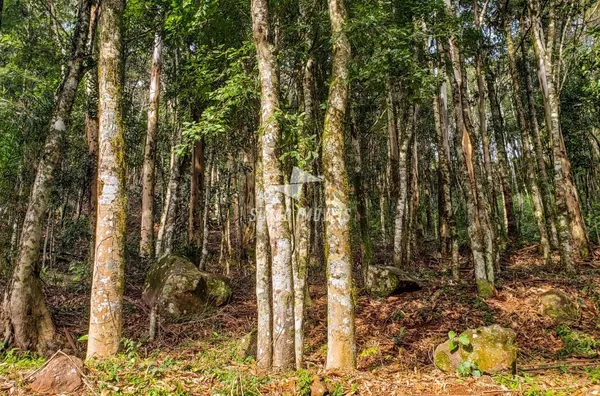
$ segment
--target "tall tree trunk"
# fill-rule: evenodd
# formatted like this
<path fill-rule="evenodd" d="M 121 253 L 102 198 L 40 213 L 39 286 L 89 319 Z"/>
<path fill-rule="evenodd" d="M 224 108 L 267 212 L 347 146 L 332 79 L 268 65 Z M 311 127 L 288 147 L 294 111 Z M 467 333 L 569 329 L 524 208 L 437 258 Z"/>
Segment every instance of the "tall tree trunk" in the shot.
<path fill-rule="evenodd" d="M 261 132 L 260 136 L 262 151 L 262 177 L 266 218 L 269 235 L 272 266 L 273 322 L 273 368 L 277 370 L 289 370 L 295 367 L 294 299 L 291 232 L 286 213 L 285 197 L 280 191 L 283 180 L 283 173 L 279 158 L 278 149 L 281 139 L 281 132 L 277 113 L 280 111 L 279 100 L 279 81 L 276 58 L 276 51 L 269 25 L 268 0 L 252 0 L 252 9 L 253 35 L 257 50 L 259 73 L 261 81 Z"/>
<path fill-rule="evenodd" d="M 413 127 L 415 119 L 415 109 L 413 105 L 409 105 L 409 109 L 407 112 L 404 130 L 399 139 L 397 172 L 398 174 L 398 186 L 394 224 L 394 265 L 400 267 L 404 264 L 402 259 L 405 255 L 405 239 L 407 206 L 409 195 L 409 177 L 408 173 L 409 159 L 409 144 L 412 138 Z"/>
<path fill-rule="evenodd" d="M 452 85 L 455 121 L 457 130 L 455 135 L 457 141 L 456 148 L 463 161 L 459 161 L 466 187 L 465 193 L 467 205 L 468 231 L 475 271 L 475 275 L 478 292 L 483 298 L 495 294 L 494 279 L 494 265 L 490 262 L 494 259 L 492 231 L 486 219 L 486 214 L 481 211 L 485 210 L 480 183 L 476 174 L 476 165 L 477 156 L 474 152 L 472 141 L 472 126 L 469 118 L 469 102 L 459 53 L 455 43 L 455 39 L 452 35 L 444 45 L 446 54 L 448 75 Z M 452 14 L 451 0 L 446 0 L 446 12 Z"/>
<path fill-rule="evenodd" d="M 303 364 L 305 302 L 307 298 L 307 273 L 310 256 L 310 212 L 309 185 L 305 183 L 300 186 L 299 194 L 296 198 L 297 203 L 294 232 L 293 273 L 294 279 L 294 301 L 296 369 L 301 369 Z M 313 41 L 314 0 L 299 0 L 300 23 L 306 27 L 303 33 L 304 49 L 307 57 L 303 67 L 302 86 L 304 118 L 305 125 L 303 131 L 304 138 L 310 138 L 315 132 L 314 66 L 314 61 L 312 53 Z M 302 171 L 310 171 L 312 167 L 312 160 L 307 163 L 297 164 Z M 300 147 L 301 157 L 305 159 L 308 147 L 304 144 Z"/>
<path fill-rule="evenodd" d="M 348 178 L 344 157 L 344 123 L 348 100 L 349 81 L 348 70 L 351 57 L 350 43 L 345 28 L 347 17 L 344 0 L 329 0 L 329 14 L 331 23 L 333 48 L 331 80 L 323 134 L 323 168 L 326 212 L 325 229 L 325 239 L 328 285 L 328 332 L 327 369 L 354 369 L 356 362 L 355 329 L 354 318 L 354 302 L 352 294 L 352 271 L 353 267 L 351 247 L 349 212 L 349 191 Z"/>
<path fill-rule="evenodd" d="M 258 318 L 257 321 L 257 363 L 260 368 L 269 370 L 272 366 L 273 356 L 273 316 L 271 262 L 269 238 L 265 209 L 263 178 L 262 163 L 262 146 L 260 137 L 259 135 L 255 167 L 255 189 L 256 241 L 255 249 L 256 265 L 256 285 L 257 307 Z"/>
<path fill-rule="evenodd" d="M 172 253 L 173 239 L 179 201 L 181 177 L 181 160 L 176 152 L 177 147 L 181 141 L 181 128 L 175 124 L 172 138 L 170 158 L 170 174 L 161 215 L 159 228 L 157 236 L 155 253 L 157 258 Z"/>
<path fill-rule="evenodd" d="M 560 105 L 552 70 L 551 50 L 544 41 L 544 34 L 541 21 L 539 0 L 529 4 L 532 23 L 532 33 L 535 53 L 538 63 L 538 72 L 544 105 L 546 124 L 552 138 L 552 147 L 554 167 L 554 182 L 558 224 L 557 228 L 561 254 L 561 260 L 564 267 L 569 270 L 574 266 L 574 257 L 587 257 L 589 250 L 586 231 L 583 222 L 579 220 L 582 216 L 576 189 L 572 180 L 570 169 L 571 165 L 566 153 L 560 125 Z M 548 43 L 552 42 L 552 35 L 549 34 Z M 551 24 L 553 19 L 551 14 Z"/>
<path fill-rule="evenodd" d="M 208 248 L 209 228 L 210 212 L 211 190 L 213 182 L 215 170 L 215 165 L 213 160 L 214 156 L 214 153 L 209 156 L 208 160 L 206 178 L 204 197 L 203 222 L 202 240 L 201 255 L 199 267 L 200 270 L 205 270 L 208 257 Z"/>
<path fill-rule="evenodd" d="M 446 88 L 446 82 L 442 82 L 438 87 L 438 91 L 434 97 L 433 105 L 436 128 L 436 143 L 438 154 L 439 190 L 440 199 L 439 212 L 439 232 L 442 260 L 444 260 L 444 268 L 448 268 L 448 262 L 453 278 L 457 281 L 459 277 L 458 258 L 458 242 L 456 236 L 456 224 L 454 214 L 452 210 L 450 164 L 450 153 L 448 140 L 449 130 L 449 120 L 447 107 Z"/>
<path fill-rule="evenodd" d="M 122 25 L 124 5 L 124 0 L 104 0 L 100 20 L 98 76 L 99 86 L 99 149 L 98 172 L 98 192 L 96 246 L 91 293 L 89 330 L 88 337 L 87 360 L 94 357 L 101 358 L 116 354 L 121 339 L 122 323 L 122 299 L 124 288 L 124 259 L 126 212 L 123 114 L 122 109 Z"/>
<path fill-rule="evenodd" d="M 389 192 L 390 198 L 389 202 L 393 205 L 397 204 L 400 186 L 400 175 L 396 168 L 399 163 L 399 138 L 398 115 L 396 109 L 394 86 L 389 75 L 386 81 L 386 111 L 387 121 L 388 143 L 388 155 L 386 167 L 390 170 L 389 185 Z M 384 244 L 386 244 L 388 235 L 384 232 Z M 383 223 L 383 230 L 385 230 L 385 223 Z M 395 213 L 395 209 L 390 212 Z M 389 209 L 385 206 L 386 211 Z"/>
<path fill-rule="evenodd" d="M 354 176 L 353 181 L 356 204 L 356 209 L 361 243 L 360 244 L 362 274 L 364 283 L 368 269 L 372 262 L 372 247 L 369 226 L 369 222 L 363 183 L 362 164 L 359 125 L 357 122 L 354 110 L 351 110 L 352 114 L 352 146 L 354 154 Z"/>
<path fill-rule="evenodd" d="M 546 166 L 543 143 L 542 142 L 538 121 L 532 78 L 527 63 L 527 53 L 526 46 L 522 45 L 522 51 L 523 55 L 522 59 L 523 73 L 525 76 L 526 85 L 525 83 L 529 119 L 530 131 L 532 135 L 534 150 L 532 154 L 536 162 L 539 175 L 538 179 L 540 184 L 543 201 L 546 226 L 548 230 L 551 243 L 552 246 L 558 248 L 559 244 L 556 226 L 556 208 L 554 204 L 554 195 L 551 186 Z M 525 40 L 525 32 L 523 34 L 522 40 Z"/>
<path fill-rule="evenodd" d="M 86 80 L 86 102 L 85 129 L 88 145 L 88 166 L 87 175 L 89 182 L 88 198 L 89 206 L 89 229 L 92 236 L 95 234 L 96 224 L 97 184 L 98 134 L 98 69 L 95 67 L 88 72 Z M 95 243 L 94 238 L 91 238 L 90 245 L 89 260 L 92 264 L 94 259 Z"/>
<path fill-rule="evenodd" d="M 160 88 L 160 83 L 162 63 L 162 51 L 163 43 L 162 32 L 159 28 L 155 34 L 153 54 L 152 58 L 147 119 L 147 129 L 142 176 L 142 202 L 140 246 L 140 257 L 153 258 L 154 234 L 154 197 L 155 175 L 156 149 L 156 136 L 158 128 Z"/>
<path fill-rule="evenodd" d="M 85 80 L 85 95 L 86 103 L 85 126 L 85 132 L 88 145 L 87 178 L 89 184 L 87 192 L 87 199 L 89 207 L 89 213 L 88 217 L 89 221 L 90 241 L 89 262 L 91 267 L 93 264 L 95 248 L 95 242 L 93 237 L 95 233 L 96 223 L 97 179 L 98 134 L 98 70 L 96 65 L 88 71 Z M 97 24 L 98 8 L 98 4 L 92 4 L 90 12 L 90 21 L 88 35 L 87 48 L 90 55 L 94 56 L 97 51 L 95 40 Z"/>
<path fill-rule="evenodd" d="M 524 105 L 522 101 L 522 95 L 518 77 L 518 71 L 514 45 L 510 28 L 506 20 L 504 23 L 510 72 L 513 98 L 517 114 L 517 120 L 522 142 L 523 158 L 526 177 L 531 193 L 537 227 L 540 235 L 540 247 L 542 251 L 544 262 L 549 264 L 551 260 L 551 248 L 548 229 L 545 222 L 545 213 L 542 195 L 538 183 L 538 177 L 536 177 L 536 172 L 531 146 L 530 132 L 532 127 L 530 123 L 527 122 Z"/>
<path fill-rule="evenodd" d="M 204 139 L 202 138 L 194 144 L 192 155 L 192 174 L 190 180 L 190 198 L 188 218 L 188 243 L 196 248 L 200 248 L 202 241 L 202 223 L 201 206 L 203 189 L 204 159 Z M 194 260 L 197 261 L 198 257 Z"/>
<path fill-rule="evenodd" d="M 509 173 L 509 164 L 506 150 L 505 129 L 500 103 L 498 99 L 495 87 L 495 77 L 489 67 L 485 74 L 492 117 L 492 126 L 496 143 L 496 149 L 498 157 L 499 167 L 498 166 L 502 191 L 504 198 L 504 211 L 507 223 L 506 230 L 509 247 L 518 240 L 518 233 L 517 224 L 512 197 L 513 195 Z"/>
<path fill-rule="evenodd" d="M 46 306 L 39 277 L 39 255 L 43 222 L 51 194 L 53 177 L 60 158 L 60 145 L 69 124 L 72 106 L 75 100 L 78 85 L 83 75 L 92 2 L 88 0 L 80 0 L 77 19 L 73 36 L 72 52 L 54 100 L 54 106 L 43 152 L 37 171 L 23 225 L 18 255 L 10 286 L 5 294 L 2 313 L 4 325 L 4 341 L 19 348 L 43 352 L 54 336 L 54 328 L 50 314 Z"/>

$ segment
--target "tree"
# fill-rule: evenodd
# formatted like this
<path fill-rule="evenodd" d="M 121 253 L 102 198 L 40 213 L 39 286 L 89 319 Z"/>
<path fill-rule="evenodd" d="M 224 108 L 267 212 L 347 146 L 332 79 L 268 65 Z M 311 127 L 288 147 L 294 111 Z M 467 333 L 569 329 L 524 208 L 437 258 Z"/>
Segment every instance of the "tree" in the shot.
<path fill-rule="evenodd" d="M 286 212 L 284 196 L 280 190 L 283 180 L 283 174 L 277 150 L 282 137 L 279 122 L 279 83 L 276 59 L 276 50 L 269 21 L 269 9 L 267 0 L 252 0 L 253 35 L 256 46 L 259 72 L 261 83 L 261 125 L 259 135 L 262 159 L 262 184 L 267 226 L 270 243 L 270 255 L 272 266 L 272 281 L 273 331 L 272 335 L 273 349 L 273 369 L 278 370 L 287 370 L 295 367 L 294 301 L 291 234 Z"/>
<path fill-rule="evenodd" d="M 99 140 L 98 181 L 97 224 L 95 238 L 96 244 L 90 303 L 90 316 L 88 336 L 87 359 L 102 358 L 116 354 L 121 340 L 124 282 L 124 259 L 126 208 L 124 148 L 124 136 L 122 102 L 123 89 L 122 84 L 122 25 L 124 0 L 107 0 L 103 2 L 100 20 L 98 67 L 99 97 Z"/>
<path fill-rule="evenodd" d="M 351 57 L 350 43 L 344 29 L 347 18 L 344 0 L 329 0 L 329 12 L 333 42 L 332 69 L 328 101 L 323 133 L 323 169 L 326 213 L 325 224 L 325 238 L 328 285 L 328 332 L 327 369 L 354 369 L 356 362 L 354 311 L 352 271 L 353 263 L 350 245 L 349 202 L 349 192 L 348 177 L 344 157 L 344 122 L 348 102 L 349 90 L 348 68 Z"/>
<path fill-rule="evenodd" d="M 4 339 L 6 343 L 25 349 L 44 351 L 54 336 L 54 328 L 50 314 L 45 304 L 39 277 L 40 268 L 39 253 L 42 230 L 42 224 L 48 205 L 53 185 L 54 173 L 60 158 L 60 145 L 69 125 L 71 112 L 75 99 L 78 86 L 84 72 L 92 2 L 88 0 L 80 0 L 73 38 L 71 55 L 64 71 L 64 75 L 55 95 L 53 110 L 41 160 L 38 166 L 23 225 L 17 260 L 10 286 L 5 295 L 3 305 Z"/>
<path fill-rule="evenodd" d="M 541 20 L 541 5 L 539 1 L 534 1 L 529 3 L 529 11 L 532 22 L 532 27 L 531 31 L 538 69 L 538 76 L 542 93 L 546 125 L 550 133 L 552 140 L 555 198 L 557 213 L 557 227 L 562 266 L 571 271 L 574 266 L 574 257 L 587 257 L 589 249 L 585 227 L 582 218 L 578 195 L 573 182 L 571 172 L 571 165 L 565 150 L 560 121 L 560 105 L 556 79 L 559 74 L 554 74 L 552 56 L 556 31 L 555 26 L 555 5 L 551 3 L 549 14 L 549 30 L 545 35 Z"/>
<path fill-rule="evenodd" d="M 143 179 L 141 225 L 140 256 L 150 258 L 153 256 L 154 244 L 154 196 L 155 174 L 156 148 L 156 137 L 158 126 L 161 70 L 162 64 L 163 32 L 160 27 L 155 34 L 151 70 L 148 113 L 146 142 L 144 153 L 144 161 L 142 178 Z"/>

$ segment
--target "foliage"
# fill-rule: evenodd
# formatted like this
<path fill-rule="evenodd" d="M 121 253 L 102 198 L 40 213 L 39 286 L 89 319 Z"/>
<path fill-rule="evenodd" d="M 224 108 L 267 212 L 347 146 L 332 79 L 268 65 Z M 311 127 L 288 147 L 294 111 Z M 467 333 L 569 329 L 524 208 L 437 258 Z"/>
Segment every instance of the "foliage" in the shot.
<path fill-rule="evenodd" d="M 479 377 L 483 374 L 482 373 L 479 369 L 476 363 L 468 361 L 464 360 L 466 361 L 461 361 L 456 370 L 458 374 L 464 377 L 471 376 L 475 377 Z"/>
<path fill-rule="evenodd" d="M 0 376 L 7 376 L 15 371 L 36 369 L 42 365 L 45 361 L 44 357 L 38 356 L 28 351 L 21 351 L 17 349 L 10 349 L 0 353 Z M 0 351 L 2 351 L 2 345 L 0 345 Z"/>
<path fill-rule="evenodd" d="M 588 357 L 592 358 L 598 356 L 600 349 L 600 341 L 595 339 L 592 335 L 574 330 L 567 326 L 563 325 L 557 327 L 556 332 L 558 336 L 563 342 L 563 349 L 558 354 L 562 357 L 571 356 L 584 357 Z"/>
<path fill-rule="evenodd" d="M 454 331 L 450 331 L 448 334 L 450 351 L 452 352 L 456 351 L 459 347 L 459 345 L 467 346 L 470 344 L 470 340 L 467 334 L 463 333 L 457 337 L 457 335 Z"/>

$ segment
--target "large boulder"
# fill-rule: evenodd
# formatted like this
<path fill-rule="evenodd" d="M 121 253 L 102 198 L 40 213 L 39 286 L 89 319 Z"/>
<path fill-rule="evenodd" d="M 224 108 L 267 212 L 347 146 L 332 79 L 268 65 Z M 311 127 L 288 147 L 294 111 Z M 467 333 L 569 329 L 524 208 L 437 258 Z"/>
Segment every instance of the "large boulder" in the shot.
<path fill-rule="evenodd" d="M 55 395 L 72 393 L 79 389 L 83 384 L 83 382 L 81 374 L 84 368 L 82 360 L 74 356 L 69 356 L 65 354 L 60 354 L 47 363 L 47 365 L 35 375 L 34 379 L 30 386 L 31 391 L 38 393 L 49 395 Z"/>
<path fill-rule="evenodd" d="M 539 298 L 542 312 L 551 317 L 559 324 L 563 324 L 572 322 L 578 320 L 578 311 L 575 305 L 572 301 L 562 290 L 552 289 L 542 294 Z"/>
<path fill-rule="evenodd" d="M 443 371 L 448 372 L 455 371 L 464 362 L 474 363 L 481 372 L 490 374 L 502 371 L 509 370 L 514 373 L 516 369 L 517 346 L 516 341 L 516 333 L 512 330 L 495 324 L 490 326 L 467 330 L 453 340 L 449 340 L 437 346 L 434 352 L 434 364 Z"/>
<path fill-rule="evenodd" d="M 148 272 L 145 282 L 142 297 L 143 301 L 150 307 L 156 306 L 162 315 L 172 319 L 177 319 L 181 317 L 201 313 L 206 309 L 207 304 L 217 306 L 225 304 L 231 299 L 232 291 L 228 279 L 222 276 L 198 270 L 195 265 L 185 258 L 173 255 L 167 255 L 153 263 Z"/>
<path fill-rule="evenodd" d="M 367 270 L 365 286 L 369 293 L 377 297 L 385 297 L 405 291 L 412 291 L 420 289 L 418 281 L 403 271 L 396 267 L 388 266 L 369 266 Z"/>

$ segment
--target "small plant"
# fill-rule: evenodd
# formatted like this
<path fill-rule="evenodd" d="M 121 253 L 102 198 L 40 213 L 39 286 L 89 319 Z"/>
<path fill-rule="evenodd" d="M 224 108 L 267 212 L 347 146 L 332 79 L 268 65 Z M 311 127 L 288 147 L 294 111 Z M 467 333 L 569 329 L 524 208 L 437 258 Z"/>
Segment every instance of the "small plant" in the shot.
<path fill-rule="evenodd" d="M 449 345 L 450 349 L 450 352 L 455 352 L 459 347 L 459 345 L 467 346 L 470 344 L 470 340 L 467 334 L 463 333 L 459 336 L 457 338 L 457 334 L 453 331 L 448 332 L 448 337 L 450 341 Z"/>
<path fill-rule="evenodd" d="M 331 386 L 327 386 L 329 387 L 331 396 L 343 396 L 345 393 L 343 387 L 341 383 L 337 381 L 332 381 L 326 378 L 326 382 Z"/>
<path fill-rule="evenodd" d="M 122 341 L 123 351 L 125 356 L 130 359 L 135 359 L 137 356 L 138 358 L 137 349 L 142 345 L 130 339 L 124 338 Z"/>
<path fill-rule="evenodd" d="M 43 364 L 45 360 L 43 357 L 39 357 L 29 352 L 24 352 L 18 349 L 10 349 L 4 353 L 0 353 L 0 377 L 1 377 L 13 371 L 26 370 L 37 368 Z"/>
<path fill-rule="evenodd" d="M 401 346 L 407 334 L 405 325 L 404 327 L 403 325 L 398 331 L 397 336 L 393 337 L 394 344 L 397 346 Z"/>
<path fill-rule="evenodd" d="M 297 380 L 297 384 L 298 394 L 301 396 L 309 396 L 311 393 L 310 387 L 312 382 L 312 377 L 310 372 L 306 370 L 302 369 L 297 371 L 297 375 L 296 376 Z"/>
<path fill-rule="evenodd" d="M 456 370 L 458 374 L 462 376 L 463 377 L 473 376 L 474 377 L 480 377 L 482 374 L 481 370 L 478 368 L 477 363 L 464 360 L 466 361 L 461 361 Z"/>
<path fill-rule="evenodd" d="M 365 349 L 360 352 L 359 357 L 363 358 L 367 358 L 373 356 L 377 356 L 380 352 L 379 346 L 378 345 L 374 345 L 374 346 Z"/>
<path fill-rule="evenodd" d="M 567 326 L 562 325 L 557 327 L 556 331 L 558 336 L 563 342 L 564 348 L 559 352 L 559 356 L 563 357 L 568 356 L 576 356 L 592 358 L 598 356 L 598 352 L 600 351 L 600 342 L 590 335 L 586 333 L 580 332 L 573 330 Z"/>

